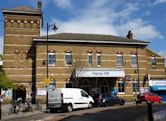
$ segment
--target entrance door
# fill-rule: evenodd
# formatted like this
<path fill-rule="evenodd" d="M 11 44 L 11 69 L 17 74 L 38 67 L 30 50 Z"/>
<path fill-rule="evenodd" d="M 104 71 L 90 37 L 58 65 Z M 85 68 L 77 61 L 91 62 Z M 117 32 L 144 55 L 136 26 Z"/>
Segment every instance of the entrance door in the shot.
<path fill-rule="evenodd" d="M 81 83 L 81 88 L 87 92 L 89 95 L 90 93 L 90 84 L 88 80 L 83 80 L 82 85 Z"/>
<path fill-rule="evenodd" d="M 16 89 L 13 90 L 13 101 L 19 99 L 17 98 L 21 98 L 23 102 L 25 101 L 26 97 L 26 89 L 24 85 L 16 85 Z"/>
<path fill-rule="evenodd" d="M 104 80 L 99 80 L 98 83 L 99 88 L 100 86 L 101 93 L 109 93 L 109 85 L 107 80 L 103 79 Z"/>

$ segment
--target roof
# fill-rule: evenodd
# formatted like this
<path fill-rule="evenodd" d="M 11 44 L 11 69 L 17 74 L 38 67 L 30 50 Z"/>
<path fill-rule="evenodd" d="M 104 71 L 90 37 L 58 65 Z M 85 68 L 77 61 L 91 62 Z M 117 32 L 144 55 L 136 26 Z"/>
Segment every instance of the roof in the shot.
<path fill-rule="evenodd" d="M 134 44 L 147 45 L 151 42 L 139 40 L 134 39 L 130 39 L 116 36 L 111 35 L 95 34 L 91 34 L 69 33 L 60 33 L 58 34 L 48 35 L 48 40 L 50 42 L 56 41 L 59 42 L 80 42 L 85 43 L 83 42 L 94 43 L 109 43 L 126 44 Z M 42 37 L 37 37 L 33 39 L 33 41 L 42 42 L 42 41 L 46 41 L 47 37 L 47 36 L 40 36 Z"/>
<path fill-rule="evenodd" d="M 41 9 L 35 9 L 31 7 L 23 6 L 19 6 L 21 7 L 17 7 L 9 9 L 2 9 L 2 12 L 5 13 L 17 13 L 30 14 L 42 14 Z"/>

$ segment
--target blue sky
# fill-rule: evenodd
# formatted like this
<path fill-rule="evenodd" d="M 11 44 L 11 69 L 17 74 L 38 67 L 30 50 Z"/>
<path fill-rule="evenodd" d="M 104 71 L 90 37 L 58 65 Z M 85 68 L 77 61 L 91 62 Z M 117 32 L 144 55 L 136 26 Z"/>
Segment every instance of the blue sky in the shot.
<path fill-rule="evenodd" d="M 52 23 L 55 22 L 58 28 L 57 33 L 65 32 L 80 33 L 106 34 L 109 34 L 119 36 L 126 37 L 128 30 L 131 30 L 134 35 L 134 39 L 146 40 L 151 42 L 148 47 L 161 54 L 166 57 L 166 30 L 165 32 L 166 24 L 166 0 L 39 0 L 42 1 L 42 10 L 44 14 L 44 25 L 42 31 L 42 35 L 46 34 L 45 29 L 46 22 Z M 37 9 L 37 0 L 0 0 L 0 8 L 2 9 L 7 8 L 11 8 L 21 6 L 29 6 Z M 0 53 L 3 53 L 3 17 L 1 11 L 0 16 Z M 48 32 L 51 34 L 54 32 Z"/>

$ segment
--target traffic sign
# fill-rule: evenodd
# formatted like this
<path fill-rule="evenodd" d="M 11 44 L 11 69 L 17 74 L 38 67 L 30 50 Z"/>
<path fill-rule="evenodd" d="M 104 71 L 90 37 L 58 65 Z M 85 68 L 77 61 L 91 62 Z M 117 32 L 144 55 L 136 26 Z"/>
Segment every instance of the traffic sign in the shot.
<path fill-rule="evenodd" d="M 46 84 L 50 84 L 50 78 L 44 78 L 44 83 Z"/>

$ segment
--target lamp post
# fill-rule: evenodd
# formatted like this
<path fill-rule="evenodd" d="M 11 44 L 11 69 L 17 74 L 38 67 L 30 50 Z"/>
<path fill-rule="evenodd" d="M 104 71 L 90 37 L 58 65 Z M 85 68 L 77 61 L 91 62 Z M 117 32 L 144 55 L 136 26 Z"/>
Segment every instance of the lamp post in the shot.
<path fill-rule="evenodd" d="M 49 25 L 47 21 L 47 30 L 46 43 L 46 51 L 47 55 L 46 68 L 46 77 L 48 80 L 48 32 L 50 27 L 52 27 L 52 31 L 53 29 L 54 31 L 58 29 L 57 28 L 55 24 L 56 23 L 52 24 Z M 46 111 L 48 108 L 48 85 L 45 87 L 47 87 L 46 92 L 47 92 L 46 95 Z"/>
<path fill-rule="evenodd" d="M 49 25 L 47 21 L 47 31 L 46 44 L 46 49 L 47 53 L 46 51 L 47 55 L 47 62 L 46 60 L 47 64 L 46 62 L 47 67 L 46 71 L 47 69 L 46 76 L 48 79 L 48 32 L 50 27 L 52 27 L 52 30 L 56 31 L 58 29 L 55 24 L 56 23 L 52 24 Z"/>

